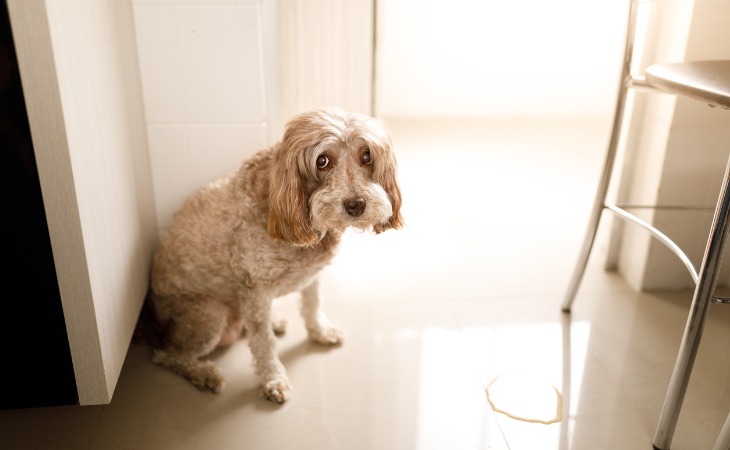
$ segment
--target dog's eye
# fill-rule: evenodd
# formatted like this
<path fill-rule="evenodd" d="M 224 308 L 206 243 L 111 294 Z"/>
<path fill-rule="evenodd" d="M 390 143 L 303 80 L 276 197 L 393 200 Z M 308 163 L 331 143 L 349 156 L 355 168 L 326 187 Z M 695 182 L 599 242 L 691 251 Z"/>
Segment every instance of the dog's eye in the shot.
<path fill-rule="evenodd" d="M 329 164 L 330 160 L 329 159 L 326 155 L 322 154 L 323 155 L 319 155 L 316 161 L 317 168 L 321 170 L 326 168 Z"/>
<path fill-rule="evenodd" d="M 371 154 L 369 149 L 366 148 L 360 156 L 360 162 L 364 165 L 369 165 L 372 161 L 372 159 Z"/>

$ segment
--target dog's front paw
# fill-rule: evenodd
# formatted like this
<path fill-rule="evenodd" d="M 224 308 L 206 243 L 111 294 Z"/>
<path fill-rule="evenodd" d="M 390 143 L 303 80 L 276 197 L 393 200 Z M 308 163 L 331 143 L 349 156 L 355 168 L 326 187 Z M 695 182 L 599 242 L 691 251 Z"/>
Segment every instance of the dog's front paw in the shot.
<path fill-rule="evenodd" d="M 309 336 L 311 340 L 324 345 L 338 345 L 343 342 L 345 335 L 344 331 L 332 325 L 327 325 L 309 331 Z"/>
<path fill-rule="evenodd" d="M 263 393 L 267 400 L 276 403 L 281 404 L 288 400 L 293 389 L 288 379 L 285 377 L 278 377 L 266 383 L 263 388 Z"/>

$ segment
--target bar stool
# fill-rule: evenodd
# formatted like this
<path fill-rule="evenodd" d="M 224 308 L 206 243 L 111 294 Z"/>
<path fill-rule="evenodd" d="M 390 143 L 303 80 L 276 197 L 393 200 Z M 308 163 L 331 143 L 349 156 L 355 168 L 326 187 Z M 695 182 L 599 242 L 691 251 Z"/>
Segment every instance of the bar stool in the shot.
<path fill-rule="evenodd" d="M 727 165 L 700 269 L 698 272 L 685 253 L 661 231 L 630 213 L 627 207 L 606 201 L 621 132 L 627 93 L 631 89 L 639 88 L 653 91 L 670 93 L 691 98 L 726 109 L 730 109 L 730 61 L 700 61 L 671 64 L 657 64 L 647 68 L 645 77 L 633 76 L 630 71 L 634 44 L 638 0 L 631 0 L 623 65 L 613 125 L 608 150 L 585 237 L 562 307 L 563 312 L 569 313 L 585 270 L 604 208 L 610 210 L 622 219 L 639 225 L 674 252 L 686 266 L 696 285 L 687 322 L 656 430 L 653 445 L 656 450 L 668 450 L 674 433 L 711 302 L 728 303 L 729 299 L 715 298 L 715 290 L 729 227 L 730 189 L 730 160 Z M 730 450 L 730 414 L 717 440 L 714 450 Z"/>

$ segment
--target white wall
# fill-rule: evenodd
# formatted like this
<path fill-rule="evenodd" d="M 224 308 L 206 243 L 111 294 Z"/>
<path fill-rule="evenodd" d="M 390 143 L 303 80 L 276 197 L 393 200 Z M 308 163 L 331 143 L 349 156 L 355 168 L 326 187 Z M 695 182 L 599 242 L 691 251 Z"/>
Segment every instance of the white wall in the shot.
<path fill-rule="evenodd" d="M 376 78 L 376 113 L 386 118 L 403 117 L 485 116 L 533 116 L 606 117 L 612 115 L 622 55 L 628 1 L 604 0 L 524 0 L 520 1 L 488 0 L 387 0 L 378 2 L 378 20 Z"/>
<path fill-rule="evenodd" d="M 276 110 L 275 33 L 274 22 L 275 0 L 133 0 L 155 196 L 159 226 L 163 228 L 169 225 L 173 213 L 196 188 L 220 175 L 236 168 L 245 158 L 274 141 L 277 118 Z"/>

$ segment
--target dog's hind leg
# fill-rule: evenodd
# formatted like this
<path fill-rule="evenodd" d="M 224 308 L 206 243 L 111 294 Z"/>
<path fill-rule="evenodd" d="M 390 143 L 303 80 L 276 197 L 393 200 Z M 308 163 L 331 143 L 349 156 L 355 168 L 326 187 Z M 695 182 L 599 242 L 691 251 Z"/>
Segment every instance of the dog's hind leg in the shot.
<path fill-rule="evenodd" d="M 212 352 L 216 347 L 221 339 L 221 335 L 227 324 L 227 310 L 217 303 L 191 301 L 186 304 L 187 308 L 178 309 L 170 325 L 162 348 L 154 350 L 153 362 L 167 368 L 190 381 L 194 385 L 201 390 L 209 390 L 215 393 L 220 392 L 224 385 L 224 377 L 222 371 L 211 361 L 204 361 L 200 359 Z"/>
<path fill-rule="evenodd" d="M 209 390 L 214 393 L 219 393 L 222 389 L 225 383 L 225 379 L 220 368 L 210 361 L 203 361 L 192 355 L 164 350 L 156 349 L 153 356 L 153 362 L 167 368 L 172 371 L 184 377 L 200 390 Z"/>
<path fill-rule="evenodd" d="M 330 345 L 334 345 L 342 343 L 344 336 L 344 332 L 331 323 L 322 310 L 319 289 L 319 282 L 315 279 L 313 282 L 301 291 L 302 298 L 301 309 L 301 314 L 304 320 L 310 339 L 321 344 Z"/>

